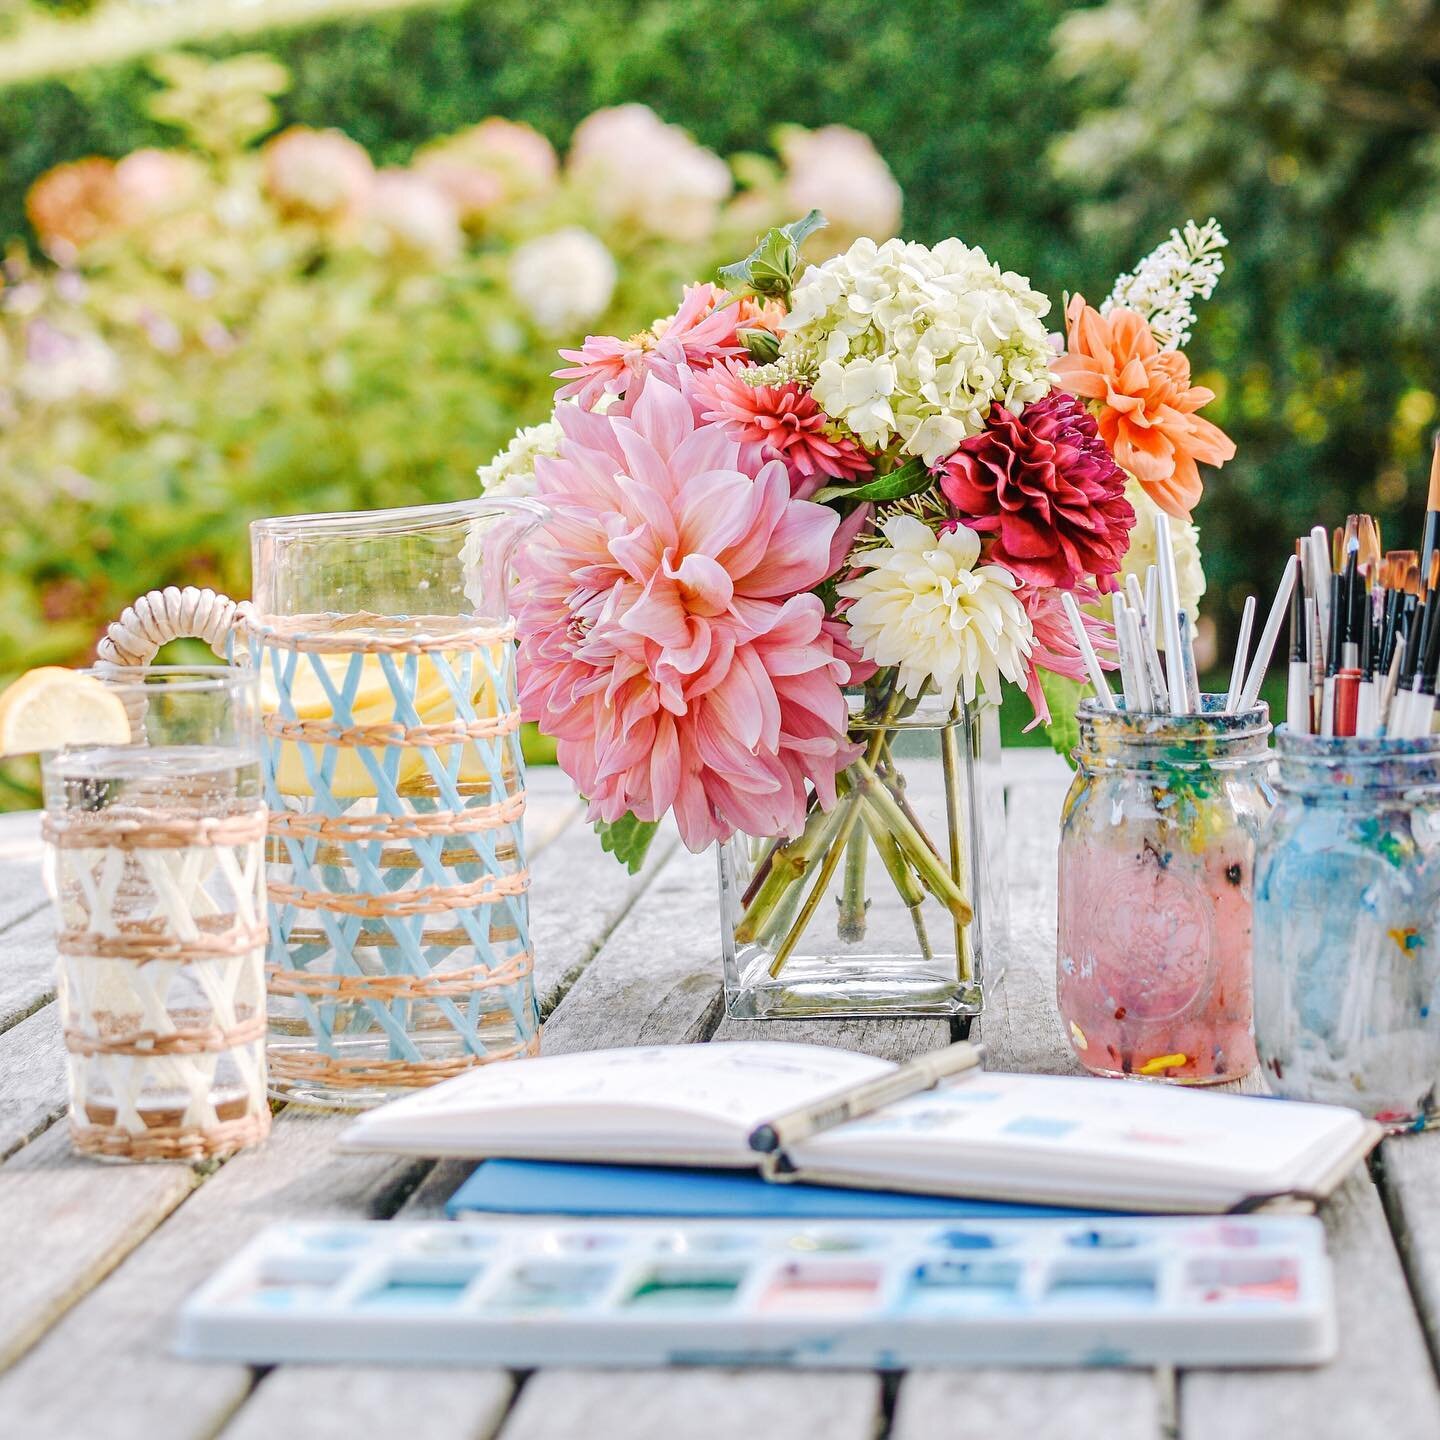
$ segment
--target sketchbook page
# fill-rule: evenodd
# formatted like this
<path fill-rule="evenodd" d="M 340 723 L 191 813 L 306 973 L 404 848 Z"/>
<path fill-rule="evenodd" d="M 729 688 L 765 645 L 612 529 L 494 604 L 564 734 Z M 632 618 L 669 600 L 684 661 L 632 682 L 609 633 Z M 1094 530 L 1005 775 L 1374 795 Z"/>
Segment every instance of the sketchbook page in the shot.
<path fill-rule="evenodd" d="M 346 1149 L 426 1151 L 418 1146 L 443 1147 L 443 1153 L 586 1159 L 696 1160 L 750 1166 L 758 1162 L 746 1143 L 751 1129 L 782 1111 L 820 1099 L 894 1069 L 890 1062 L 829 1047 L 763 1042 L 723 1042 L 709 1044 L 618 1049 L 525 1060 L 477 1068 L 440 1085 L 362 1115 L 343 1138 Z"/>
<path fill-rule="evenodd" d="M 926 1092 L 795 1147 L 791 1158 L 800 1170 L 850 1168 L 871 1175 L 885 1168 L 903 1185 L 903 1177 L 948 1181 L 1043 1181 L 1061 1196 L 1067 1185 L 1093 1192 L 1097 1186 L 1120 1193 L 1242 1197 L 1303 1187 L 1324 1154 L 1339 1155 L 1355 1143 L 1365 1123 L 1350 1110 L 1234 1095 L 1207 1095 L 1179 1089 L 1097 1079 L 985 1073 Z"/>

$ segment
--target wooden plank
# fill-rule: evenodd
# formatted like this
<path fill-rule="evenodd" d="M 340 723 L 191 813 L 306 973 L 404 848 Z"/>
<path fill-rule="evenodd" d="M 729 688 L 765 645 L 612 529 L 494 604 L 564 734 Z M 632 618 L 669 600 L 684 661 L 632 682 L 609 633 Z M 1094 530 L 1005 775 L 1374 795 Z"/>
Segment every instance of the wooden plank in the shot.
<path fill-rule="evenodd" d="M 41 869 L 43 846 L 40 839 L 39 812 L 21 812 L 0 817 L 0 933 L 49 904 L 43 883 Z"/>
<path fill-rule="evenodd" d="M 1069 781 L 1061 761 L 1051 757 L 1061 768 L 1042 781 L 1029 780 L 1007 785 L 1007 864 L 1011 931 L 1009 964 L 1006 973 L 992 989 L 977 1029 L 990 1052 L 989 1065 L 996 1070 L 1082 1074 L 1062 1029 L 1055 1003 L 1055 961 L 1057 854 L 1061 806 Z"/>
<path fill-rule="evenodd" d="M 579 821 L 584 807 L 567 780 L 564 789 L 548 783 L 538 787 L 527 774 L 527 798 L 523 824 L 527 854 L 531 861 L 564 832 Z"/>
<path fill-rule="evenodd" d="M 1123 1371 L 1008 1370 L 959 1369 L 952 1371 L 918 1371 L 907 1374 L 900 1389 L 889 1440 L 1093 1440 L 1159 1440 L 1164 1433 L 1160 1393 L 1147 1374 Z"/>
<path fill-rule="evenodd" d="M 0 1033 L 30 1016 L 54 998 L 56 954 L 54 946 L 54 923 L 49 906 L 45 905 L 0 934 Z"/>
<path fill-rule="evenodd" d="M 0 1161 L 6 1158 L 48 1127 L 65 1112 L 68 1102 L 68 1079 L 56 1008 L 52 1003 L 0 1035 Z"/>
<path fill-rule="evenodd" d="M 779 1436 L 787 1440 L 872 1440 L 881 1430 L 881 1385 L 873 1374 L 846 1373 L 694 1370 L 600 1372 L 561 1370 L 541 1372 L 526 1385 L 501 1433 L 502 1440 L 575 1440 L 578 1436 L 617 1437 L 633 1440 L 733 1440 L 739 1437 Z"/>
<path fill-rule="evenodd" d="M 680 846 L 661 864 L 653 882 L 625 916 L 559 1004 L 545 1026 L 544 1053 L 567 1053 L 640 1044 L 684 1043 L 707 1039 L 719 1021 L 722 989 L 718 937 L 717 885 L 713 853 L 694 855 Z"/>
<path fill-rule="evenodd" d="M 26 1149 L 0 1171 L 0 1274 L 5 1277 L 5 1302 L 0 1307 L 0 1369 L 7 1367 L 42 1335 L 53 1321 L 115 1268 L 134 1247 L 190 1193 L 198 1178 L 188 1166 L 162 1165 L 106 1167 L 103 1193 L 92 1184 L 98 1166 L 70 1154 L 67 1136 L 58 1128 Z"/>
<path fill-rule="evenodd" d="M 680 841 L 672 829 L 658 835 L 640 873 L 633 875 L 610 854 L 603 851 L 594 830 L 584 821 L 571 824 L 535 866 L 530 900 L 532 941 L 535 953 L 535 986 L 543 1017 L 550 1014 L 595 955 L 603 942 L 653 880 Z M 548 1040 L 542 1036 L 542 1049 L 548 1049 Z"/>
<path fill-rule="evenodd" d="M 1271 1440 L 1278 1434 L 1304 1436 L 1384 1436 L 1388 1440 L 1433 1440 L 1440 1432 L 1440 1396 L 1421 1330 L 1376 1189 L 1363 1171 L 1357 1171 L 1322 1210 L 1335 1274 L 1340 1333 L 1338 1359 L 1316 1370 L 1192 1371 L 1180 1375 L 1180 1434 L 1188 1440 L 1220 1435 L 1229 1440 Z"/>
<path fill-rule="evenodd" d="M 176 1312 L 184 1298 L 265 1224 L 277 1219 L 388 1216 L 424 1169 L 423 1163 L 382 1157 L 334 1156 L 332 1144 L 348 1119 L 293 1110 L 280 1114 L 269 1142 L 230 1160 L 183 1204 L 100 1285 L 80 1300 L 0 1381 L 0 1414 L 25 1415 L 32 1434 L 64 1437 L 103 1434 L 110 1440 L 188 1440 L 213 1435 L 249 1394 L 252 1376 L 246 1366 L 184 1362 L 170 1355 Z M 113 1198 L 124 1175 L 148 1175 L 150 1168 L 114 1169 L 61 1156 L 36 1161 L 38 1168 L 73 1170 L 75 1212 L 97 1222 L 104 1211 L 120 1208 Z M 29 1153 L 41 1154 L 39 1143 L 10 1162 L 0 1174 L 2 1183 Z M 74 1384 L 77 1368 L 83 1368 L 85 1384 Z M 9 1227 L 8 1214 L 0 1220 L 0 1233 Z"/>
<path fill-rule="evenodd" d="M 514 1381 L 506 1372 L 416 1368 L 282 1367 L 265 1374 L 233 1420 L 222 1431 L 223 1440 L 281 1440 L 290 1436 L 303 1436 L 305 1440 L 354 1440 L 361 1436 L 407 1434 L 419 1440 L 487 1440 L 497 1432 L 514 1394 Z M 397 1423 L 393 1432 L 383 1421 L 391 1415 Z"/>
<path fill-rule="evenodd" d="M 1440 1364 L 1440 1132 L 1433 1131 L 1393 1137 L 1383 1141 L 1378 1169 L 1380 1189 L 1391 1227 L 1432 1352 Z"/>

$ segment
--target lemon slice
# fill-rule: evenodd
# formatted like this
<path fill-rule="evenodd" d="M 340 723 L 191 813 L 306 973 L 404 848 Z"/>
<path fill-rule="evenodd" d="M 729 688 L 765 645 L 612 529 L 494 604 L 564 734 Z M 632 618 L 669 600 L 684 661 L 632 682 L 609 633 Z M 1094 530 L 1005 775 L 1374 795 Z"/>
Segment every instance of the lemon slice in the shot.
<path fill-rule="evenodd" d="M 28 671 L 0 696 L 0 755 L 11 756 L 56 750 L 73 745 L 128 745 L 131 740 L 131 728 L 124 705 L 116 694 L 94 677 L 61 667 L 47 666 Z"/>
<path fill-rule="evenodd" d="M 333 720 L 333 706 L 313 664 L 320 663 L 335 690 L 342 690 L 353 658 L 347 654 L 306 657 L 294 671 L 289 699 L 297 720 Z M 349 723 L 359 726 L 415 723 L 400 706 L 377 656 L 365 655 L 350 707 Z M 421 725 L 442 724 L 456 719 L 455 698 L 430 656 L 422 654 L 417 667 L 412 704 Z M 279 746 L 276 780 L 281 795 L 312 796 L 311 768 L 321 765 L 325 747 L 285 739 Z M 343 746 L 332 759 L 326 788 L 337 800 L 377 795 L 373 771 L 358 749 Z M 477 660 L 475 685 L 471 700 L 478 717 L 489 718 L 499 714 L 500 700 L 488 675 Z M 407 747 L 400 757 L 394 784 L 401 786 L 428 773 L 425 754 L 417 747 Z M 461 782 L 493 780 L 474 745 L 466 743 L 461 750 L 458 778 Z M 262 667 L 262 706 L 268 714 L 281 709 L 272 671 Z M 457 652 L 441 652 L 454 673 L 459 673 L 463 657 Z M 440 746 L 441 763 L 449 765 L 454 749 Z M 383 758 L 383 747 L 367 747 L 369 756 L 378 762 Z M 494 671 L 500 674 L 501 655 L 491 657 Z"/>

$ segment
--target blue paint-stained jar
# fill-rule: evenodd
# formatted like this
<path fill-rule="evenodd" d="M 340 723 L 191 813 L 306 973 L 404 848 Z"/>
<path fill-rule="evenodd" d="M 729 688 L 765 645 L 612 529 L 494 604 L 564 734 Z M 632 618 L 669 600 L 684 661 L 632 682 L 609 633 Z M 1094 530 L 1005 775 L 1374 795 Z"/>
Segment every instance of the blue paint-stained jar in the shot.
<path fill-rule="evenodd" d="M 1255 868 L 1255 995 L 1257 1048 L 1270 1088 L 1287 1097 L 1349 1105 L 1395 1128 L 1421 1127 L 1436 1115 L 1440 1060 L 1440 736 L 1409 740 L 1326 738 L 1293 734 L 1277 731 L 1279 800 L 1261 837 Z"/>

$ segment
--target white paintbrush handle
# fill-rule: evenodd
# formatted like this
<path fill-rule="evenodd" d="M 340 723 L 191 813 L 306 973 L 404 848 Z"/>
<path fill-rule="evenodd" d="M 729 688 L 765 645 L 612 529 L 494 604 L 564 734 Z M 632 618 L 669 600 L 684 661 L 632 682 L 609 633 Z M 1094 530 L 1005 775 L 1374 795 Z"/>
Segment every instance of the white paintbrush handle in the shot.
<path fill-rule="evenodd" d="M 1296 561 L 1293 554 L 1288 558 L 1247 679 L 1242 691 L 1236 713 L 1251 709 L 1256 703 L 1277 640 L 1288 610 L 1290 594 L 1295 582 Z"/>
<path fill-rule="evenodd" d="M 1081 656 L 1101 707 L 1110 710 L 1115 710 L 1114 700 L 1074 598 L 1069 591 L 1062 593 L 1062 603 L 1073 630 Z"/>

